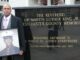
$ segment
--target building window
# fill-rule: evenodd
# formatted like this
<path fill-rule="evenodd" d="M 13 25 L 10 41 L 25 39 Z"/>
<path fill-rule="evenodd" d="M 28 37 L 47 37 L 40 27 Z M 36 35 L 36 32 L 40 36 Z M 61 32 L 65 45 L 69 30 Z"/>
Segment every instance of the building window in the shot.
<path fill-rule="evenodd" d="M 65 0 L 51 0 L 51 5 L 56 5 L 61 4 L 65 4 Z"/>
<path fill-rule="evenodd" d="M 47 5 L 47 0 L 37 0 L 39 6 L 40 5 Z"/>
<path fill-rule="evenodd" d="M 2 0 L 0 1 L 8 2 L 10 0 Z"/>
<path fill-rule="evenodd" d="M 58 4 L 58 0 L 51 0 L 51 5 L 57 5 Z"/>
<path fill-rule="evenodd" d="M 41 4 L 46 5 L 47 5 L 47 0 L 41 0 Z"/>

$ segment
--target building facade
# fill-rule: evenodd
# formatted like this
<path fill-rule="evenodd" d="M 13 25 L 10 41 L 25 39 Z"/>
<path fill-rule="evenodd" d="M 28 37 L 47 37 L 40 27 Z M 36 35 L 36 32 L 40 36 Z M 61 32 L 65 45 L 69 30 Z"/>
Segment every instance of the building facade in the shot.
<path fill-rule="evenodd" d="M 21 0 L 0 0 L 0 15 L 2 12 L 1 11 L 2 5 L 4 5 L 6 3 L 11 3 L 9 4 L 13 7 L 30 7 L 43 6 L 51 6 L 60 5 L 58 6 L 63 5 L 71 5 L 80 4 L 80 0 L 23 0 L 25 1 Z M 15 14 L 15 10 L 12 10 L 12 12 L 15 16 L 14 12 Z"/>
<path fill-rule="evenodd" d="M 80 0 L 23 0 L 25 1 L 21 0 L 9 0 L 9 2 L 12 6 L 13 7 L 26 7 L 37 6 L 41 6 L 46 5 L 47 6 L 60 5 L 70 5 L 79 4 L 80 2 Z"/>
<path fill-rule="evenodd" d="M 80 0 L 23 0 L 25 1 L 21 0 L 0 0 L 0 9 L 2 5 L 9 2 L 10 3 L 12 7 L 24 7 L 37 6 L 41 6 L 46 5 L 46 6 L 59 5 L 57 4 L 61 5 L 59 4 L 63 5 L 61 4 L 67 5 L 76 4 L 80 4 Z"/>

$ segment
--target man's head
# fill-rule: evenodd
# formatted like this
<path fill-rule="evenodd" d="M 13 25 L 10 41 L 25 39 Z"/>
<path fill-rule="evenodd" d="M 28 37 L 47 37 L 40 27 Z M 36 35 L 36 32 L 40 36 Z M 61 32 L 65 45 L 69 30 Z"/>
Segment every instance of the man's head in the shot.
<path fill-rule="evenodd" d="M 4 36 L 3 38 L 6 45 L 7 46 L 11 46 L 13 41 L 13 40 L 12 36 Z"/>
<path fill-rule="evenodd" d="M 6 15 L 6 17 L 10 15 L 11 13 L 12 8 L 11 7 L 9 4 L 4 4 L 2 10 L 5 17 Z"/>

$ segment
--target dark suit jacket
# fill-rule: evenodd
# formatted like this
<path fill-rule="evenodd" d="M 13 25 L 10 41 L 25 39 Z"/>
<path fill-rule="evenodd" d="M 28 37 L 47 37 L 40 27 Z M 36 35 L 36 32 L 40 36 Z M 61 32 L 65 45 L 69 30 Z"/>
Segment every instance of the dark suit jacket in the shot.
<path fill-rule="evenodd" d="M 16 29 L 18 29 L 19 37 L 20 49 L 24 51 L 25 49 L 25 42 L 24 37 L 23 26 L 20 18 L 19 18 L 15 16 L 11 15 L 11 28 L 10 29 L 18 28 Z M 1 25 L 3 17 L 2 15 L 0 18 L 0 31 L 1 29 Z"/>

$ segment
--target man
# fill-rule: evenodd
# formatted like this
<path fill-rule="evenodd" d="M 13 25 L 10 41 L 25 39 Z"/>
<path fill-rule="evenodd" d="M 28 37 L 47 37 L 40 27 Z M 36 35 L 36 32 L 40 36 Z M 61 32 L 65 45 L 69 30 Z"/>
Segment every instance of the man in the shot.
<path fill-rule="evenodd" d="M 0 27 L 1 31 L 3 29 L 12 29 L 17 28 L 18 30 L 19 36 L 20 50 L 19 54 L 17 55 L 12 56 L 13 60 L 21 60 L 20 55 L 23 55 L 23 53 L 25 49 L 25 44 L 24 37 L 22 24 L 21 20 L 17 17 L 12 15 L 11 12 L 12 9 L 10 5 L 8 4 L 4 4 L 2 9 L 3 13 L 3 16 L 0 17 Z M 2 60 L 2 58 L 0 58 L 0 60 Z"/>
<path fill-rule="evenodd" d="M 0 56 L 4 56 L 11 55 L 18 54 L 20 50 L 19 51 L 19 47 L 14 46 L 13 43 L 13 37 L 11 36 L 4 36 L 3 39 L 6 46 L 6 48 L 5 48 L 1 51 L 0 52 Z"/>

